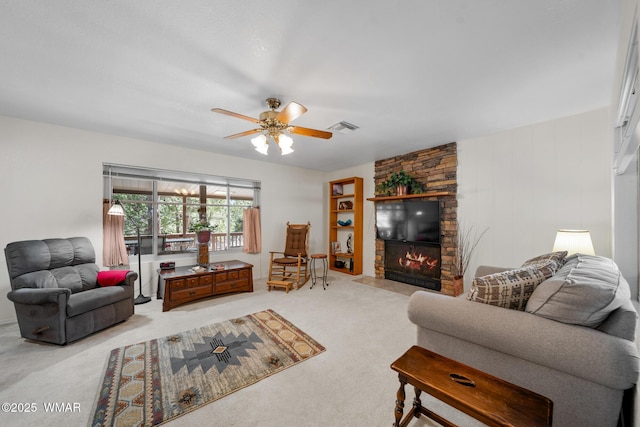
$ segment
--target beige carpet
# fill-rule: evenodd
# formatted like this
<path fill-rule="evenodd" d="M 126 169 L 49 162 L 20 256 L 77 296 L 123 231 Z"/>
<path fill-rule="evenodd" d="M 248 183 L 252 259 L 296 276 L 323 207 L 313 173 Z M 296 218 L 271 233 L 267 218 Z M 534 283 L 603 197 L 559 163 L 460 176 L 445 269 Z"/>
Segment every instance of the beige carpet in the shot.
<path fill-rule="evenodd" d="M 17 324 L 0 326 L 0 402 L 35 403 L 36 413 L 0 413 L 0 425 L 21 426 L 41 425 L 74 427 L 88 425 L 94 400 L 102 377 L 105 357 L 112 349 L 271 308 L 321 343 L 326 351 L 301 364 L 292 367 L 165 424 L 169 426 L 323 426 L 389 426 L 393 423 L 395 399 L 399 381 L 389 365 L 415 342 L 415 326 L 408 321 L 406 312 L 408 296 L 351 280 L 351 276 L 330 271 L 328 288 L 324 291 L 320 285 L 310 289 L 310 282 L 300 289 L 288 292 L 278 290 L 266 291 L 264 280 L 254 282 L 255 292 L 216 297 L 163 312 L 160 299 L 136 307 L 136 314 L 125 322 L 64 347 L 29 342 L 20 338 Z M 462 426 L 481 425 L 423 396 L 423 403 Z M 45 404 L 64 403 L 65 412 L 46 412 Z M 412 427 L 434 425 L 423 418 L 411 422 Z M 412 397 L 411 390 L 407 389 L 407 407 Z"/>

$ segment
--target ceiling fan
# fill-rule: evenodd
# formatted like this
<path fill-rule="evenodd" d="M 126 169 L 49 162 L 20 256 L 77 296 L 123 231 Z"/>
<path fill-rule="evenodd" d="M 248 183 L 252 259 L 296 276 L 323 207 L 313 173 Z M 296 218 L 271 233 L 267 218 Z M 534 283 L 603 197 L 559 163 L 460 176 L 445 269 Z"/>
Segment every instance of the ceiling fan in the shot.
<path fill-rule="evenodd" d="M 259 133 L 261 134 L 251 140 L 257 151 L 266 155 L 268 148 L 268 137 L 271 137 L 281 149 L 282 155 L 288 154 L 294 151 L 292 147 L 293 141 L 291 138 L 284 134 L 285 131 L 294 134 L 319 138 L 328 139 L 332 138 L 332 133 L 325 131 L 296 126 L 291 126 L 289 123 L 304 114 L 307 110 L 303 105 L 293 101 L 288 104 L 280 111 L 275 111 L 281 106 L 281 101 L 276 98 L 267 98 L 266 103 L 271 110 L 262 112 L 259 119 L 254 118 L 244 115 L 219 108 L 214 108 L 210 111 L 223 114 L 249 121 L 257 124 L 261 127 L 236 134 L 226 136 L 225 139 L 232 139 Z"/>

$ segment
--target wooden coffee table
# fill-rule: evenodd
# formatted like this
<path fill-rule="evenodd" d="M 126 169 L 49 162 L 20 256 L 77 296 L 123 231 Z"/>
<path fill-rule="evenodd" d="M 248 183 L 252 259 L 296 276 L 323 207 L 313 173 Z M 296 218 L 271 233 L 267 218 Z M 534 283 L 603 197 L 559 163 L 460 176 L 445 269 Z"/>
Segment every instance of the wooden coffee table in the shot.
<path fill-rule="evenodd" d="M 552 426 L 553 403 L 548 398 L 468 366 L 444 357 L 418 346 L 413 346 L 390 366 L 398 374 L 400 385 L 397 395 L 394 426 L 406 426 L 412 418 L 424 415 L 447 427 L 456 427 L 454 424 L 422 406 L 419 395 L 424 392 L 490 426 Z M 404 387 L 408 383 L 415 387 L 415 396 L 412 409 L 402 420 L 405 396 Z"/>

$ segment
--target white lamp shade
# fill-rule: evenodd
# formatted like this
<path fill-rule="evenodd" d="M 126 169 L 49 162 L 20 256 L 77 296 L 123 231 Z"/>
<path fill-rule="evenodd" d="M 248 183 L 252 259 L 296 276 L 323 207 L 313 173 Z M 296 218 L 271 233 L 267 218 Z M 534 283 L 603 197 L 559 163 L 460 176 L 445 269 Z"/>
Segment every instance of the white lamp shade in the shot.
<path fill-rule="evenodd" d="M 281 154 L 284 155 L 288 154 L 294 151 L 292 147 L 293 141 L 291 138 L 286 135 L 281 134 L 278 138 L 278 144 L 281 150 Z"/>
<path fill-rule="evenodd" d="M 281 147 L 281 155 L 286 155 L 291 153 L 295 151 L 290 147 Z"/>
<path fill-rule="evenodd" d="M 115 202 L 110 208 L 108 212 L 108 215 L 120 216 L 124 216 L 125 215 L 123 207 L 119 201 L 115 201 Z"/>
<path fill-rule="evenodd" d="M 251 139 L 252 144 L 257 148 L 263 146 L 266 142 L 266 136 L 263 134 L 261 134 Z"/>
<path fill-rule="evenodd" d="M 567 251 L 569 256 L 576 253 L 591 255 L 595 255 L 595 253 L 589 230 L 572 230 L 562 229 L 557 231 L 557 233 L 553 248 L 553 252 L 562 251 Z"/>
<path fill-rule="evenodd" d="M 261 153 L 262 154 L 267 155 L 268 153 L 268 145 L 266 135 L 262 134 L 250 140 L 255 147 L 255 150 Z"/>

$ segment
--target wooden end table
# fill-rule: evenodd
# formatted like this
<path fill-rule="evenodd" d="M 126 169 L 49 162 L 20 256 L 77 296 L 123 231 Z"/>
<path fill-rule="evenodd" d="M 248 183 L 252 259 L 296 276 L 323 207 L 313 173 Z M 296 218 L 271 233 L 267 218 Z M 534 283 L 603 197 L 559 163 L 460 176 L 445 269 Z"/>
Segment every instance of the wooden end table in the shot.
<path fill-rule="evenodd" d="M 468 366 L 434 353 L 418 346 L 413 346 L 390 366 L 398 374 L 400 385 L 397 395 L 394 426 L 406 426 L 412 418 L 424 415 L 447 427 L 456 427 L 454 424 L 421 405 L 420 394 L 424 392 L 490 426 L 552 426 L 553 404 L 551 400 L 543 396 Z M 402 420 L 405 396 L 404 387 L 408 383 L 415 387 L 415 396 L 412 409 Z"/>

